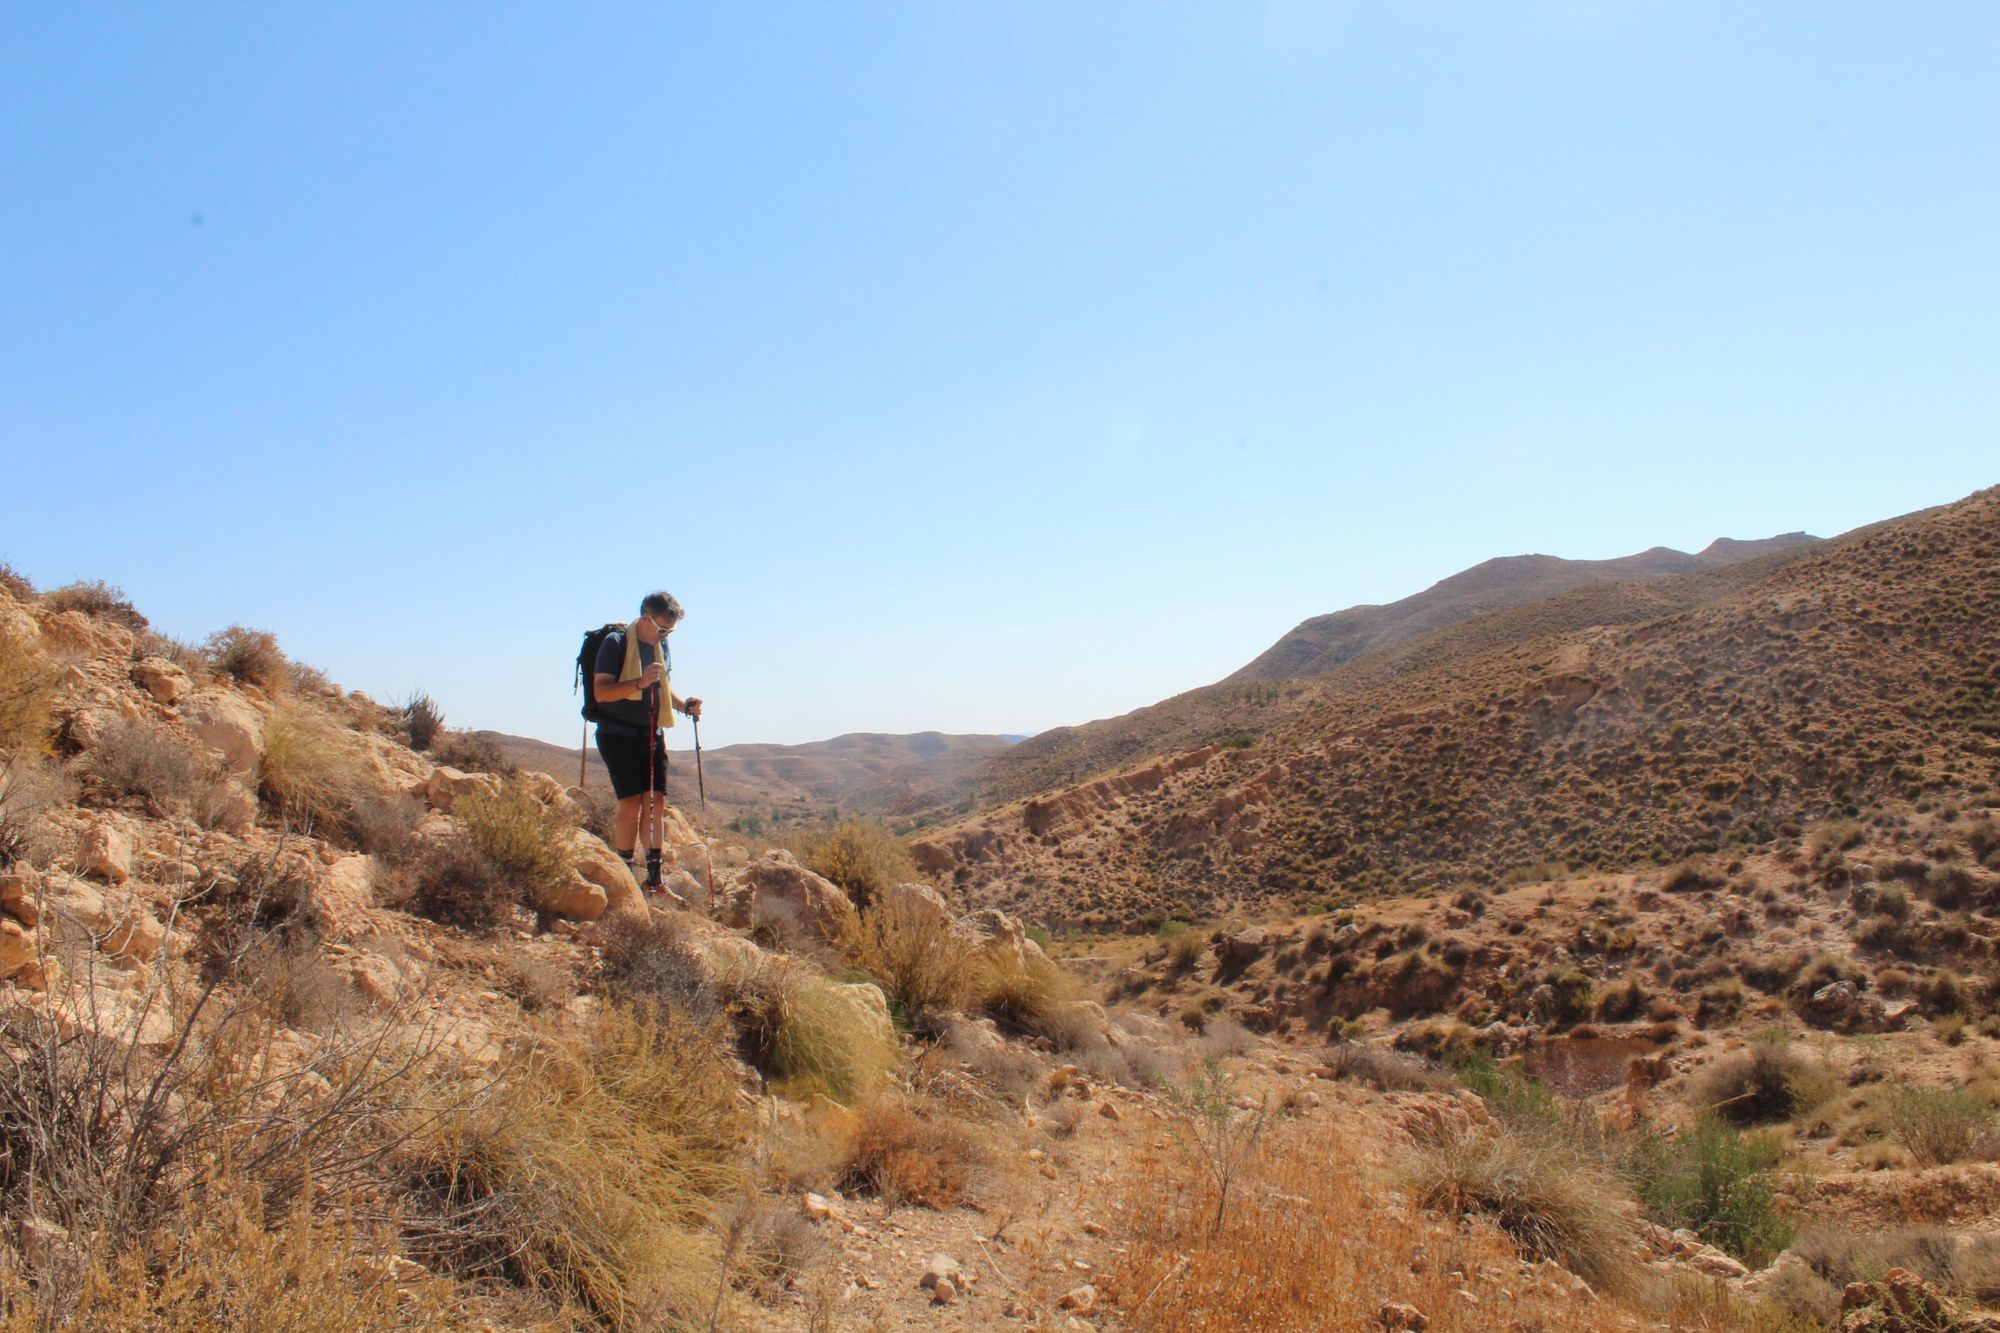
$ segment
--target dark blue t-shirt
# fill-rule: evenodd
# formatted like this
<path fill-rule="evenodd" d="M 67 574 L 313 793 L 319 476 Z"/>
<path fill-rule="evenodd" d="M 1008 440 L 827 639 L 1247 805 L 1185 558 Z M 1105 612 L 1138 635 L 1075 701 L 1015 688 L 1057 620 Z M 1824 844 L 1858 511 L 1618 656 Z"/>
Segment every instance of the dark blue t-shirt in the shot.
<path fill-rule="evenodd" d="M 598 724 L 601 730 L 617 735 L 644 736 L 651 716 L 644 696 L 630 700 L 599 700 L 597 707 L 603 719 Z M 594 670 L 596 674 L 608 674 L 615 678 L 622 668 L 626 649 L 626 632 L 621 630 L 607 634 L 600 644 Z M 641 640 L 639 647 L 642 668 L 658 659 L 658 646 Z"/>

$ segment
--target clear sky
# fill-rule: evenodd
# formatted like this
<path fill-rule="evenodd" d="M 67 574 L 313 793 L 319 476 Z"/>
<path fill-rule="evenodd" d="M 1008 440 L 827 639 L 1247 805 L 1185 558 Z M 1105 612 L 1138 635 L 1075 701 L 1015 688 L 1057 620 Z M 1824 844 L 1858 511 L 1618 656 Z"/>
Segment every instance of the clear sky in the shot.
<path fill-rule="evenodd" d="M 804 741 L 852 730 L 1030 731 L 1124 711 L 1227 674 L 1307 615 L 1403 596 L 1485 557 L 1533 551 L 1584 558 L 1802 529 L 1826 535 L 2000 483 L 2000 10 L 1987 3 L 1100 4 L 481 4 L 11 3 L 0 15 L 0 556 L 44 587 L 85 576 L 120 584 L 163 631 L 192 640 L 233 621 L 273 630 L 292 654 L 384 699 L 427 688 L 454 722 L 575 742 L 569 665 L 579 633 L 664 585 L 687 605 L 675 681 L 713 704 L 703 742 Z"/>

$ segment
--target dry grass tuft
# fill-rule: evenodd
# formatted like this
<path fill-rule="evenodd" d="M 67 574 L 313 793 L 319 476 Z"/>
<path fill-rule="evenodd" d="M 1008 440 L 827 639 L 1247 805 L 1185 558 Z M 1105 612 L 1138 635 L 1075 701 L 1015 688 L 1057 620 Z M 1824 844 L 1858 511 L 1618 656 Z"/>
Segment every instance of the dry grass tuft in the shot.
<path fill-rule="evenodd" d="M 445 718 L 442 710 L 428 694 L 422 691 L 415 691 L 395 712 L 411 750 L 421 752 L 427 750 L 444 728 Z"/>
<path fill-rule="evenodd" d="M 209 635 L 202 652 L 212 668 L 219 673 L 274 694 L 287 689 L 293 682 L 293 667 L 281 650 L 274 635 L 239 625 L 233 625 Z"/>
<path fill-rule="evenodd" d="M 786 1082 L 797 1097 L 815 1090 L 849 1103 L 876 1090 L 894 1065 L 898 1053 L 893 1032 L 871 1019 L 863 1003 L 808 965 L 782 956 L 767 955 L 755 972 L 728 977 L 723 984 L 727 1006 L 754 1063 L 769 1076 Z"/>
<path fill-rule="evenodd" d="M 434 921 L 476 931 L 492 929 L 510 923 L 521 902 L 521 894 L 504 872 L 469 837 L 456 836 L 432 844 L 409 869 L 408 910 Z"/>
<path fill-rule="evenodd" d="M 1619 1283 L 1633 1261 L 1633 1209 L 1612 1173 L 1557 1143 L 1533 1142 L 1503 1130 L 1497 1133 L 1447 1134 L 1422 1146 L 1410 1182 L 1422 1204 L 1459 1216 L 1478 1214 L 1489 1218 L 1530 1254 L 1555 1260 L 1599 1287 Z"/>
<path fill-rule="evenodd" d="M 299 701 L 287 699 L 280 702 L 266 727 L 266 749 L 262 763 L 260 789 L 267 801 L 294 827 L 326 835 L 344 832 L 351 812 L 372 790 L 365 752 L 350 732 L 325 712 Z"/>
<path fill-rule="evenodd" d="M 466 1111 L 424 1124 L 401 1158 L 407 1245 L 411 1253 L 466 1278 L 504 1281 L 582 1308 L 603 1325 L 619 1330 L 681 1326 L 705 1320 L 713 1298 L 719 1246 L 705 1226 L 717 1201 L 736 1183 L 741 1124 L 733 1076 L 718 1052 L 717 1031 L 660 1009 L 648 1015 L 613 1008 L 583 1036 L 550 1036 L 523 1053 L 501 1081 Z"/>
<path fill-rule="evenodd" d="M 1067 1048 L 1075 1043 L 1070 1040 L 1078 1013 L 1075 1007 L 1081 991 L 1076 979 L 1051 960 L 1030 957 L 1025 966 L 1008 956 L 989 955 L 981 959 L 973 975 L 971 989 L 974 1005 L 1004 1028 L 1021 1035 L 1048 1038 Z"/>
<path fill-rule="evenodd" d="M 37 862 L 53 851 L 52 842 L 42 821 L 45 814 L 74 800 L 75 785 L 61 769 L 38 753 L 17 753 L 0 763 L 0 869 L 19 861 Z"/>

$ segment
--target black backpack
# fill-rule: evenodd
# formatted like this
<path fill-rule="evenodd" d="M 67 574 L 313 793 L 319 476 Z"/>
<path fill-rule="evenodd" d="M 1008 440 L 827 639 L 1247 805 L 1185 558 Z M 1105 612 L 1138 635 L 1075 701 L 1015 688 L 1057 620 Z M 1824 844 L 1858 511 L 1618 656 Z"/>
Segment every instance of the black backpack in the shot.
<path fill-rule="evenodd" d="M 586 633 L 576 660 L 575 688 L 580 687 L 583 695 L 582 716 L 586 721 L 594 723 L 604 720 L 598 708 L 594 687 L 595 663 L 603 641 L 609 634 L 625 631 L 626 625 L 619 623 L 608 623 Z"/>

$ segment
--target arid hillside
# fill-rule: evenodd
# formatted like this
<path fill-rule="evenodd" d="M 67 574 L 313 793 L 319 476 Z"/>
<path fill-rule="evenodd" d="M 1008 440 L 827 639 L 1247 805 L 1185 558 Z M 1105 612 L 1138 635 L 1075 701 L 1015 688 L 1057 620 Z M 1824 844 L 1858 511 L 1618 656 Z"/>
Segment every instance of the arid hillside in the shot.
<path fill-rule="evenodd" d="M 1282 692 L 1268 726 L 1006 805 L 927 836 L 916 846 L 925 866 L 972 898 L 1055 920 L 1106 925 L 1144 920 L 1185 901 L 1204 912 L 1236 904 L 1348 900 L 1373 893 L 1492 883 L 1545 866 L 1620 869 L 1795 833 L 1804 820 L 1850 814 L 1885 801 L 1983 795 L 1995 784 L 2000 735 L 2000 491 L 1992 491 L 1809 548 L 1677 578 L 1580 590 L 1454 626 L 1308 681 L 1217 687 Z"/>
<path fill-rule="evenodd" d="M 914 790 L 952 783 L 987 759 L 1010 748 L 1017 738 L 925 732 L 910 734 L 853 733 L 802 745 L 740 744 L 705 750 L 701 762 L 711 816 L 719 820 L 746 820 L 753 829 L 821 820 L 834 810 L 881 812 L 904 805 Z M 474 734 L 493 743 L 510 763 L 576 784 L 579 776 L 579 751 L 505 733 L 481 731 Z M 669 787 L 676 801 L 692 803 L 696 792 L 696 766 L 690 735 L 684 726 L 676 730 L 669 766 Z M 601 759 L 592 745 L 584 750 L 586 787 L 609 790 Z"/>
<path fill-rule="evenodd" d="M 1659 546 L 1632 556 L 1597 561 L 1571 560 L 1539 554 L 1496 558 L 1449 577 L 1419 593 L 1387 605 L 1355 607 L 1304 621 L 1226 681 L 1274 680 L 1322 675 L 1365 653 L 1390 648 L 1435 629 L 1595 584 L 1645 581 L 1735 563 L 1773 552 L 1811 545 L 1816 539 L 1803 532 L 1754 541 L 1719 539 L 1696 555 Z"/>
<path fill-rule="evenodd" d="M 1251 679 L 1238 675 L 1112 719 L 1042 732 L 946 784 L 916 790 L 897 812 L 907 817 L 969 814 L 991 806 L 1056 790 L 1137 762 L 1211 744 L 1242 743 L 1272 732 L 1332 695 L 1367 690 L 1385 678 L 1568 631 L 1645 621 L 1708 604 L 1730 595 L 1812 549 L 1812 540 L 1780 537 L 1763 542 L 1718 543 L 1698 558 L 1664 551 L 1607 562 L 1567 562 L 1539 556 L 1493 561 L 1388 608 L 1360 608 L 1321 619 L 1342 626 L 1339 643 L 1367 648 L 1316 675 L 1284 679 Z M 1569 589 L 1515 604 L 1529 590 L 1558 587 Z M 1640 571 L 1636 578 L 1594 578 L 1617 569 Z"/>

